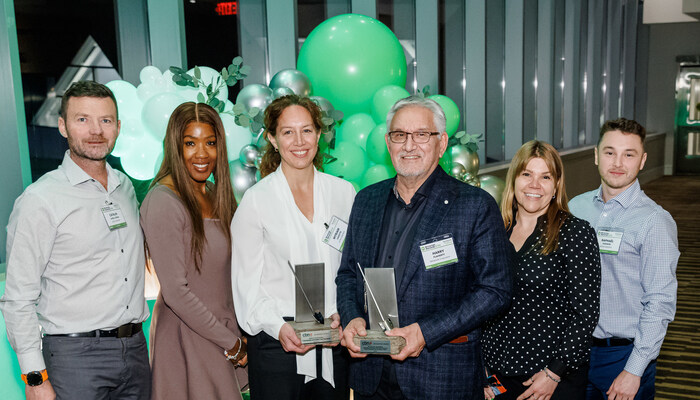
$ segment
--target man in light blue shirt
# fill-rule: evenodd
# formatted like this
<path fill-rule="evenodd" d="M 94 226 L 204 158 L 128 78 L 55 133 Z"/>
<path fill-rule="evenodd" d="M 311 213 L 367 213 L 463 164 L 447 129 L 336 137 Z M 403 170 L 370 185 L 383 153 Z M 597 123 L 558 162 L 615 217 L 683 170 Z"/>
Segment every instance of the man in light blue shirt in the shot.
<path fill-rule="evenodd" d="M 676 268 L 679 255 L 676 225 L 670 214 L 643 193 L 636 176 L 644 166 L 647 156 L 644 150 L 645 129 L 635 121 L 622 118 L 604 123 L 595 151 L 595 161 L 601 177 L 601 187 L 578 196 L 568 204 L 574 216 L 587 220 L 596 229 L 600 250 L 602 272 L 600 318 L 594 334 L 590 363 L 587 399 L 632 400 L 653 399 L 657 359 L 668 325 L 675 315 L 677 286 Z"/>

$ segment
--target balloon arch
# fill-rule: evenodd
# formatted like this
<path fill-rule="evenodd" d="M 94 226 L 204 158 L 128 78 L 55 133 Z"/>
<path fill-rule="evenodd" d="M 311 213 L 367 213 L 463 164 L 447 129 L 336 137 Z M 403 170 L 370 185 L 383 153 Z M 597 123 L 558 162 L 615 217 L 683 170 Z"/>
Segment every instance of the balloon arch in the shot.
<path fill-rule="evenodd" d="M 325 20 L 311 32 L 300 51 L 296 69 L 285 69 L 274 75 L 268 85 L 248 84 L 238 94 L 235 105 L 228 100 L 228 87 L 245 77 L 250 67 L 241 65 L 242 61 L 238 56 L 229 67 L 219 71 L 209 67 L 198 67 L 185 71 L 175 67 L 163 72 L 151 65 L 142 69 L 138 87 L 120 80 L 107 83 L 116 96 L 122 123 L 121 132 L 112 155 L 119 158 L 123 169 L 133 180 L 150 181 L 160 166 L 162 158 L 162 144 L 168 120 L 173 110 L 180 104 L 188 101 L 205 102 L 219 111 L 226 134 L 226 142 L 235 195 L 239 202 L 245 191 L 259 179 L 257 168 L 265 141 L 262 135 L 262 114 L 266 106 L 275 98 L 292 93 L 311 97 L 321 108 L 328 128 L 319 144 L 322 151 L 328 154 L 324 168 L 326 172 L 350 181 L 357 190 L 395 175 L 385 143 L 386 114 L 396 101 L 411 94 L 404 88 L 406 79 L 406 63 L 403 50 L 397 38 L 385 25 L 375 19 L 357 14 L 345 14 Z M 479 165 L 474 136 L 457 131 L 460 120 L 459 108 L 450 98 L 439 94 L 430 96 L 445 110 L 450 146 L 440 162 L 445 171 L 464 182 L 483 187 L 498 200 L 503 189 L 503 181 L 493 176 L 477 177 Z"/>

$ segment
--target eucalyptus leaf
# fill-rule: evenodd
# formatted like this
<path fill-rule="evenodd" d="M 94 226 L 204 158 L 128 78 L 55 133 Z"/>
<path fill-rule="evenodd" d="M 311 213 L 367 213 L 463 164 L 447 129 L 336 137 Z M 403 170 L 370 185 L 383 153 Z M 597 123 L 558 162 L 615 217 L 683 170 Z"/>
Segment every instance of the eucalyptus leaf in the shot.
<path fill-rule="evenodd" d="M 263 127 L 263 124 L 260 123 L 256 121 L 253 121 L 251 124 L 251 131 L 256 132 L 260 131 Z"/>
<path fill-rule="evenodd" d="M 244 104 L 240 103 L 233 105 L 233 109 L 232 109 L 235 114 L 238 115 L 245 113 L 246 109 Z"/>
<path fill-rule="evenodd" d="M 219 113 L 223 113 L 226 105 L 225 102 L 220 102 L 215 108 Z"/>
<path fill-rule="evenodd" d="M 206 87 L 206 92 L 207 96 L 210 96 L 213 92 L 213 87 L 211 83 Z"/>
<path fill-rule="evenodd" d="M 199 88 L 199 82 L 197 80 L 193 80 L 192 82 L 194 87 L 197 88 Z"/>
<path fill-rule="evenodd" d="M 197 101 L 200 103 L 205 103 L 206 101 L 205 97 L 200 91 L 197 95 Z"/>
<path fill-rule="evenodd" d="M 214 108 L 216 108 L 221 102 L 218 98 L 214 97 L 209 101 L 209 105 Z"/>
<path fill-rule="evenodd" d="M 333 118 L 329 117 L 324 117 L 323 116 L 322 121 L 323 124 L 328 126 L 334 124 L 335 122 L 335 120 Z"/>
<path fill-rule="evenodd" d="M 256 107 L 252 107 L 248 112 L 249 115 L 252 119 L 260 113 L 260 109 Z"/>
<path fill-rule="evenodd" d="M 240 116 L 243 118 L 239 118 L 239 125 L 243 127 L 249 127 L 251 122 L 248 117 Z"/>
<path fill-rule="evenodd" d="M 333 110 L 332 114 L 332 118 L 336 121 L 339 121 L 343 119 L 344 115 L 342 111 L 338 110 Z"/>
<path fill-rule="evenodd" d="M 194 78 L 190 75 L 184 72 L 181 74 L 178 75 L 183 79 L 187 81 L 194 81 Z"/>
<path fill-rule="evenodd" d="M 185 72 L 182 68 L 175 66 L 170 66 L 169 68 L 170 72 L 171 72 L 175 75 L 185 73 Z"/>
<path fill-rule="evenodd" d="M 466 131 L 460 131 L 455 133 L 454 137 L 459 138 L 460 138 L 466 135 Z"/>
<path fill-rule="evenodd" d="M 231 75 L 226 80 L 226 84 L 229 86 L 234 86 L 238 81 L 235 76 Z"/>
<path fill-rule="evenodd" d="M 252 67 L 248 65 L 245 65 L 240 68 L 239 73 L 241 75 L 244 77 L 246 77 L 250 72 L 252 68 Z"/>
<path fill-rule="evenodd" d="M 201 71 L 198 66 L 195 66 L 194 69 L 194 77 L 199 80 L 201 80 Z"/>
<path fill-rule="evenodd" d="M 229 76 L 228 70 L 226 68 L 222 68 L 221 73 L 220 73 L 222 78 L 225 80 L 227 80 Z"/>
<path fill-rule="evenodd" d="M 240 56 L 236 56 L 232 61 L 232 64 L 238 66 L 242 64 L 243 60 L 244 59 Z"/>
<path fill-rule="evenodd" d="M 229 74 L 229 75 L 234 76 L 238 73 L 238 67 L 232 64 L 228 66 L 227 70 Z"/>

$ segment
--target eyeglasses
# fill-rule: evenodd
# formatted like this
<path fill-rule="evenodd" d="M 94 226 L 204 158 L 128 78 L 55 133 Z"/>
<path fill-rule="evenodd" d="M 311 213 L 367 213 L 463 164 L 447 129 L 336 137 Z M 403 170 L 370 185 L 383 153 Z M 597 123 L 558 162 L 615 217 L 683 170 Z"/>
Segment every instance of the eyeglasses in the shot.
<path fill-rule="evenodd" d="M 411 135 L 414 142 L 420 144 L 429 143 L 431 136 L 438 135 L 441 133 L 439 132 L 419 131 L 413 132 L 408 132 L 397 130 L 395 131 L 390 131 L 388 134 L 391 142 L 399 144 L 406 142 L 409 135 Z"/>

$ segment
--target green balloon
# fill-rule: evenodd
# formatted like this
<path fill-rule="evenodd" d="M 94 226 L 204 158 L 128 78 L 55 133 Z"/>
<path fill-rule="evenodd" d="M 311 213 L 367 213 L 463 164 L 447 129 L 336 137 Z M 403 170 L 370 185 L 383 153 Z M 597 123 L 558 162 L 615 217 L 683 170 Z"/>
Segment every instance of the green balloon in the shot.
<path fill-rule="evenodd" d="M 392 165 L 385 139 L 386 131 L 386 124 L 384 123 L 379 124 L 371 131 L 367 140 L 366 147 L 367 154 L 371 161 L 378 164 Z"/>
<path fill-rule="evenodd" d="M 364 150 L 355 144 L 341 141 L 342 142 L 336 142 L 335 149 L 331 150 L 330 155 L 336 158 L 336 160 L 325 165 L 324 170 L 329 174 L 352 181 L 357 181 L 363 174 L 368 165 L 368 160 Z"/>
<path fill-rule="evenodd" d="M 340 128 L 337 130 L 336 141 L 342 141 L 352 143 L 357 145 L 364 149 L 366 148 L 366 145 L 369 134 L 376 125 L 373 119 L 369 114 L 363 113 L 357 113 L 345 119 Z"/>
<path fill-rule="evenodd" d="M 397 174 L 393 166 L 389 166 L 381 164 L 376 164 L 367 169 L 364 174 L 362 178 L 361 184 L 363 188 L 373 184 L 390 178 Z"/>
<path fill-rule="evenodd" d="M 358 14 L 345 14 L 328 19 L 316 27 L 308 36 L 299 52 L 297 69 L 307 75 L 311 82 L 315 96 L 321 96 L 330 101 L 335 108 L 347 114 L 354 114 L 360 112 L 370 112 L 372 97 L 379 89 L 387 85 L 396 85 L 404 87 L 406 79 L 406 61 L 402 46 L 392 31 L 378 20 Z"/>
<path fill-rule="evenodd" d="M 459 109 L 454 101 L 448 97 L 443 95 L 433 95 L 428 98 L 437 102 L 442 108 L 445 114 L 446 118 L 446 131 L 451 138 L 456 132 L 458 128 L 460 120 L 460 114 Z"/>
<path fill-rule="evenodd" d="M 393 105 L 399 100 L 410 96 L 410 94 L 405 88 L 395 85 L 388 85 L 381 88 L 373 95 L 372 102 L 372 115 L 377 123 L 385 123 L 387 114 Z"/>
<path fill-rule="evenodd" d="M 446 173 L 450 174 L 452 166 L 453 158 L 451 153 L 450 148 L 448 148 L 440 159 L 439 164 L 443 169 Z"/>

